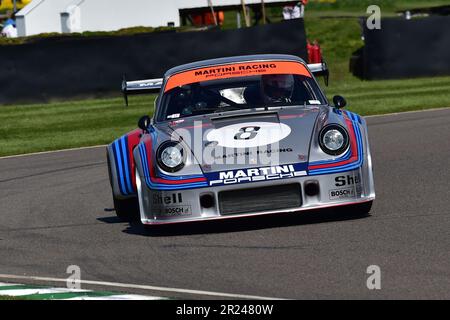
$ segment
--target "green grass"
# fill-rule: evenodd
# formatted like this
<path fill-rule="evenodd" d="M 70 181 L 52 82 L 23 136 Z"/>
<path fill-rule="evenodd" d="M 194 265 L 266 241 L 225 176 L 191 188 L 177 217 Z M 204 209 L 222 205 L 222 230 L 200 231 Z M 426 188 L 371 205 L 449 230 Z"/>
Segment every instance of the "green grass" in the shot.
<path fill-rule="evenodd" d="M 61 102 L 56 101 L 47 104 L 0 106 L 0 156 L 111 143 L 114 139 L 136 127 L 140 116 L 152 113 L 154 96 L 140 96 L 130 97 L 130 106 L 126 108 L 121 98 L 111 98 Z M 347 99 L 348 109 L 363 115 L 377 114 L 443 107 L 450 107 L 450 77 L 421 78 L 404 80 L 374 81 L 361 81 L 349 72 L 349 60 L 352 53 L 363 45 L 360 35 L 361 30 L 357 18 L 322 18 L 337 10 L 353 10 L 359 1 L 348 0 L 346 5 L 333 11 L 322 8 L 316 10 L 311 7 L 305 19 L 306 30 L 309 40 L 318 39 L 330 68 L 330 86 L 324 88 L 330 100 L 334 94 L 341 94 Z M 415 7 L 425 3 L 441 4 L 445 1 L 407 1 L 399 0 L 389 7 L 391 11 L 404 6 Z"/>
<path fill-rule="evenodd" d="M 141 115 L 152 113 L 154 97 L 140 96 L 129 100 L 133 105 L 126 108 L 121 98 L 102 99 L 52 103 L 48 104 L 5 106 L 0 106 L 0 155 L 8 155 L 94 145 L 108 143 L 127 131 L 137 127 L 137 121 Z"/>
<path fill-rule="evenodd" d="M 20 299 L 16 297 L 2 296 L 0 296 L 0 301 L 3 300 L 23 300 L 25 299 Z"/>

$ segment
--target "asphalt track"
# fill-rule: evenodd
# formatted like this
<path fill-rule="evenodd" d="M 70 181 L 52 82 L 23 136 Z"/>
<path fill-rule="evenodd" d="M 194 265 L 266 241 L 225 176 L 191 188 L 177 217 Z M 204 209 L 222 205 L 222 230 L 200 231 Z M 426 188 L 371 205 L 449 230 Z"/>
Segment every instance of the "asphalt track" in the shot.
<path fill-rule="evenodd" d="M 146 232 L 141 226 L 118 222 L 113 211 L 107 172 L 104 147 L 0 159 L 0 274 L 67 278 L 66 269 L 69 265 L 80 265 L 82 279 L 283 298 L 306 299 L 324 298 L 365 299 L 450 298 L 450 109 L 432 111 L 375 117 L 368 119 L 373 158 L 377 197 L 370 215 L 365 217 L 338 216 L 329 212 L 315 212 L 211 223 L 189 224 Z M 191 299 L 216 297 L 186 292 L 160 292 L 129 288 L 124 291 Z M 366 285 L 368 265 L 378 265 L 381 270 L 381 290 L 369 290 Z"/>

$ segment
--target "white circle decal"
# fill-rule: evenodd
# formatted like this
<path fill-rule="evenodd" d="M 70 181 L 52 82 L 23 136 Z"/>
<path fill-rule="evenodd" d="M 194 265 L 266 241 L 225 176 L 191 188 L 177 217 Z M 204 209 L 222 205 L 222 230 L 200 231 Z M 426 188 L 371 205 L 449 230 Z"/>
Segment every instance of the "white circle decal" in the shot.
<path fill-rule="evenodd" d="M 250 148 L 272 144 L 281 140 L 288 136 L 291 132 L 291 128 L 285 124 L 281 123 L 265 122 L 246 122 L 226 126 L 221 128 L 211 130 L 207 135 L 207 140 L 211 142 L 216 141 L 217 145 L 228 148 Z"/>

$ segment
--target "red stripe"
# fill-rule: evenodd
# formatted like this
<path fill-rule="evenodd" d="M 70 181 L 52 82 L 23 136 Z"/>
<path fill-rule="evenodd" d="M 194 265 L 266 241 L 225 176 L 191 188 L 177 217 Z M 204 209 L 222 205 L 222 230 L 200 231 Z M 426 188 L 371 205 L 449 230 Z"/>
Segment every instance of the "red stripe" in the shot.
<path fill-rule="evenodd" d="M 136 129 L 127 134 L 128 144 L 128 162 L 130 166 L 130 173 L 134 190 L 135 192 L 137 189 L 136 184 L 135 167 L 135 163 L 133 153 L 134 148 L 139 144 L 140 137 L 142 130 L 140 129 Z"/>
<path fill-rule="evenodd" d="M 325 168 L 330 168 L 340 166 L 357 161 L 358 159 L 357 144 L 352 121 L 346 116 L 344 115 L 345 120 L 348 128 L 350 129 L 349 132 L 350 139 L 351 153 L 351 157 L 347 160 L 342 161 L 334 163 L 317 165 L 309 166 L 308 169 L 311 170 Z"/>
<path fill-rule="evenodd" d="M 299 116 L 297 115 L 282 115 L 281 114 L 280 119 L 289 119 L 296 118 Z"/>
<path fill-rule="evenodd" d="M 198 178 L 179 180 L 168 180 L 160 178 L 153 178 L 152 176 L 152 181 L 159 183 L 170 184 L 182 184 L 198 182 L 205 182 L 206 180 L 206 178 Z"/>

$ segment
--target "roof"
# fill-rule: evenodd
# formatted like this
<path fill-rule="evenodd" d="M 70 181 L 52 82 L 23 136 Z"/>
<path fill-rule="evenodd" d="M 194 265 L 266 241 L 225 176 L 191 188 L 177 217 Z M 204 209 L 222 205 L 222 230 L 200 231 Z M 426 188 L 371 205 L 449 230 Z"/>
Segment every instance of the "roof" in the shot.
<path fill-rule="evenodd" d="M 166 72 L 165 77 L 187 70 L 195 69 L 205 67 L 217 65 L 221 65 L 235 63 L 257 61 L 284 60 L 282 61 L 296 61 L 305 64 L 304 60 L 298 57 L 293 55 L 275 54 L 261 54 L 257 55 L 253 55 L 235 56 L 220 58 L 204 60 L 181 65 L 170 69 Z"/>

